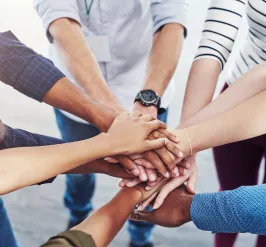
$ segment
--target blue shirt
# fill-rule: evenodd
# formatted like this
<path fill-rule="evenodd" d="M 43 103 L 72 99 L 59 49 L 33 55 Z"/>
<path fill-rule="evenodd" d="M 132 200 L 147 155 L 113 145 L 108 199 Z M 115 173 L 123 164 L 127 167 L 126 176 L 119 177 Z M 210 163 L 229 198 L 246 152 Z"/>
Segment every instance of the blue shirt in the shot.
<path fill-rule="evenodd" d="M 29 97 L 41 102 L 46 93 L 50 90 L 59 79 L 65 77 L 63 73 L 55 67 L 51 61 L 44 57 L 38 54 L 23 44 L 14 36 L 12 32 L 8 31 L 9 32 L 0 33 L 0 80 L 6 84 L 11 86 L 18 91 Z"/>
<path fill-rule="evenodd" d="M 245 233 L 245 232 L 262 235 L 266 235 L 266 184 L 255 186 L 244 186 L 232 191 L 225 191 L 216 193 L 200 194 L 194 196 L 191 207 L 191 217 L 195 225 L 201 230 L 210 231 L 217 233 Z"/>

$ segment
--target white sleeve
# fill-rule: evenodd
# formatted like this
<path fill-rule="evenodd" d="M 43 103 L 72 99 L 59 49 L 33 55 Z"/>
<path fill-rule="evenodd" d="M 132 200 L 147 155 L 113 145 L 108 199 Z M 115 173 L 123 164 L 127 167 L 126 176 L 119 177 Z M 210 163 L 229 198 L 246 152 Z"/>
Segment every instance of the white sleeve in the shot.
<path fill-rule="evenodd" d="M 212 0 L 210 7 L 207 14 L 200 44 L 195 60 L 203 58 L 211 58 L 217 60 L 220 64 L 223 70 L 224 66 L 228 59 L 232 49 L 240 26 L 242 21 L 242 18 L 245 12 L 246 0 Z"/>
<path fill-rule="evenodd" d="M 177 23 L 182 25 L 185 29 L 185 35 L 186 37 L 187 30 L 186 25 L 187 27 L 187 20 L 189 5 L 189 1 L 187 0 L 152 0 L 151 7 L 151 11 L 153 19 L 153 27 L 154 33 L 160 29 L 163 25 L 170 23 Z"/>
<path fill-rule="evenodd" d="M 52 44 L 53 40 L 53 39 L 49 32 L 49 27 L 51 23 L 57 19 L 62 18 L 69 18 L 74 20 L 79 23 L 81 23 L 77 1 L 75 0 L 34 0 L 34 8 L 35 8 L 43 23 L 46 33 L 48 39 Z"/>

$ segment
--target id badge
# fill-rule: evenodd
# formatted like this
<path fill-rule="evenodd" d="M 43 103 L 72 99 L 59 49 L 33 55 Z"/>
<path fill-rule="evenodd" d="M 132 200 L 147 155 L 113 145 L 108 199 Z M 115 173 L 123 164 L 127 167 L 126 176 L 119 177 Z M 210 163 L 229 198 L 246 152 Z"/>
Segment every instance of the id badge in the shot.
<path fill-rule="evenodd" d="M 109 42 L 108 36 L 90 36 L 86 38 L 89 46 L 93 52 L 98 62 L 110 62 L 111 60 L 111 56 Z"/>

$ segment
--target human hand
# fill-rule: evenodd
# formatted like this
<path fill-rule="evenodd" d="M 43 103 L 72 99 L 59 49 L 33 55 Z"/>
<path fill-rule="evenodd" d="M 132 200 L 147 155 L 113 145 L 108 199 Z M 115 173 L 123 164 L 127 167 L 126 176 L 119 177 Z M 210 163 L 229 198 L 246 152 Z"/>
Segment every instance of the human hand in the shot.
<path fill-rule="evenodd" d="M 166 125 L 160 121 L 154 119 L 154 117 L 148 115 L 144 115 L 139 112 L 134 112 L 132 113 L 122 113 L 116 118 L 106 134 L 110 139 L 110 146 L 115 147 L 114 153 L 115 155 L 120 154 L 128 155 L 133 154 L 140 153 L 162 147 L 167 144 L 167 138 L 162 138 L 152 141 L 147 139 L 148 135 L 153 131 L 159 129 L 165 129 Z"/>
<path fill-rule="evenodd" d="M 134 111 L 138 111 L 146 115 L 150 115 L 155 117 L 157 118 L 158 111 L 157 107 L 153 106 L 154 105 L 150 106 L 145 106 L 140 103 L 141 102 L 136 101 L 134 104 Z"/>
<path fill-rule="evenodd" d="M 154 165 L 155 168 L 159 171 L 162 176 L 166 177 L 170 177 L 170 175 L 175 176 L 177 171 L 175 169 L 178 157 L 180 154 L 182 158 L 182 153 L 177 154 L 173 156 L 166 148 L 167 147 L 163 147 L 155 150 L 144 153 L 143 156 L 144 159 L 138 159 L 137 158 L 136 163 L 144 166 L 144 164 L 142 164 L 145 160 Z M 151 115 L 157 117 L 158 109 L 154 106 L 144 106 L 138 102 L 135 102 L 134 106 L 135 110 L 137 110 L 143 113 L 144 114 Z M 167 131 L 164 132 L 160 131 L 161 132 L 156 131 L 156 132 L 151 133 L 147 139 L 152 140 L 160 138 L 167 138 L 173 142 L 178 141 L 175 136 L 171 133 Z"/>
<path fill-rule="evenodd" d="M 190 210 L 191 204 L 194 196 L 186 191 L 186 187 L 183 185 L 171 192 L 164 202 L 160 208 L 152 211 L 146 212 L 135 210 L 132 213 L 130 219 L 138 221 L 148 221 L 155 224 L 166 227 L 178 227 L 190 221 L 191 221 Z"/>
<path fill-rule="evenodd" d="M 172 191 L 180 186 L 185 183 L 194 171 L 194 168 L 192 167 L 189 169 L 185 169 L 180 167 L 179 170 L 179 176 L 168 180 L 163 187 L 158 193 L 153 195 L 150 199 L 142 203 L 141 207 L 140 205 L 140 210 L 146 208 L 154 199 L 154 202 L 153 209 L 157 209 L 162 205 L 164 201 Z M 146 187 L 144 189 L 149 190 L 154 186 L 161 180 L 158 177 L 157 181 L 153 182 L 148 182 Z"/>

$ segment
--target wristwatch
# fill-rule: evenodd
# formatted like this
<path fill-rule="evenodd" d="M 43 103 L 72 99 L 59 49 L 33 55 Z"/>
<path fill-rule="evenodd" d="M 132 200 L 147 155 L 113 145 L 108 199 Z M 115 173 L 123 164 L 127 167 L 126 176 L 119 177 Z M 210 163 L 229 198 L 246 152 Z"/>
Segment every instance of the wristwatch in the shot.
<path fill-rule="evenodd" d="M 165 112 L 165 109 L 160 107 L 161 105 L 161 97 L 157 95 L 158 94 L 154 91 L 150 89 L 146 90 L 143 90 L 139 92 L 135 98 L 134 104 L 136 101 L 140 103 L 144 106 L 148 107 L 149 106 L 155 106 L 158 110 L 158 114 L 161 114 Z"/>

